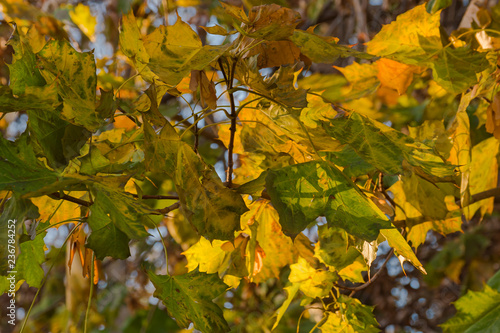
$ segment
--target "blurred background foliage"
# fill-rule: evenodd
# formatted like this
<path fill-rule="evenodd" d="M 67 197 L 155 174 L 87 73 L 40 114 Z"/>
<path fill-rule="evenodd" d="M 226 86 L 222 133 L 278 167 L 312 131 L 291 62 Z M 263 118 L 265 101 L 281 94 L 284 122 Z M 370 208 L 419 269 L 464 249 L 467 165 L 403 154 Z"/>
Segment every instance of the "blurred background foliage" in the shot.
<path fill-rule="evenodd" d="M 406 262 L 403 271 L 396 257 L 390 259 L 381 276 L 368 288 L 353 294 L 365 304 L 374 306 L 378 321 L 385 332 L 440 332 L 438 326 L 455 313 L 452 303 L 468 290 L 481 290 L 484 284 L 500 267 L 500 224 L 498 203 L 494 204 L 493 212 L 482 220 L 476 216 L 462 226 L 464 230 L 444 237 L 433 231 L 428 233 L 424 243 L 418 247 L 417 254 L 429 274 L 424 276 Z M 124 82 L 135 73 L 129 59 L 120 52 L 118 45 L 119 22 L 123 13 L 134 11 L 143 36 L 165 22 L 162 0 L 61 1 L 57 0 L 0 0 L 0 83 L 9 84 L 8 64 L 12 62 L 12 47 L 5 45 L 12 33 L 12 22 L 19 27 L 35 26 L 41 33 L 56 39 L 69 39 L 76 49 L 82 51 L 94 50 L 97 63 L 98 87 L 108 90 L 120 88 L 121 108 L 127 111 L 127 101 L 135 100 L 148 86 L 140 77 Z M 173 320 L 166 315 L 162 306 L 152 296 L 153 288 L 145 273 L 138 268 L 143 261 L 159 267 L 164 266 L 160 239 L 158 235 L 145 241 L 134 243 L 131 258 L 102 262 L 102 272 L 107 278 L 99 282 L 91 318 L 93 332 L 180 332 Z M 314 26 L 317 34 L 337 37 L 340 44 L 355 44 L 354 48 L 364 52 L 366 43 L 386 24 L 423 1 L 400 0 L 228 0 L 231 4 L 248 8 L 262 4 L 273 3 L 294 9 L 302 15 L 302 22 L 297 27 L 304 30 Z M 417 79 L 402 97 L 388 92 L 348 102 L 343 106 L 353 108 L 406 133 L 426 120 L 445 119 L 457 110 L 459 100 L 451 95 L 430 95 Z M 67 332 L 71 322 L 81 325 L 88 295 L 88 284 L 74 263 L 71 278 L 66 277 L 66 258 L 59 257 L 33 310 L 28 326 L 28 332 Z M 272 326 L 274 312 L 286 297 L 282 280 L 270 279 L 259 284 L 246 282 L 217 301 L 227 310 L 226 317 L 236 332 L 261 332 Z M 200 26 L 220 25 L 232 30 L 230 19 L 223 11 L 217 0 L 169 0 L 167 17 L 171 24 L 178 15 L 196 31 L 204 43 L 221 43 L 220 36 L 208 35 Z M 471 20 L 469 16 L 477 17 L 499 27 L 500 9 L 494 2 L 457 0 L 442 12 L 442 29 L 449 35 Z M 169 262 L 174 274 L 186 272 L 186 259 L 181 253 L 199 239 L 179 223 L 180 216 L 175 215 L 166 222 L 170 230 L 168 245 Z M 224 169 L 224 150 L 215 132 L 205 131 L 200 140 L 200 154 L 220 171 Z M 161 101 L 160 112 L 179 122 L 190 115 L 186 102 L 167 93 Z M 9 113 L 0 120 L 0 129 L 6 138 L 15 138 L 26 129 L 27 116 L 22 113 Z M 479 102 L 470 105 L 473 144 L 486 138 L 484 105 Z M 338 80 L 339 72 L 332 65 L 313 64 L 308 70 L 311 78 L 300 83 L 305 87 L 314 85 L 319 79 L 316 73 L 326 74 L 324 80 Z M 291 304 L 276 332 L 295 332 L 302 309 L 297 302 Z M 48 258 L 55 257 L 69 229 L 64 226 L 49 231 L 46 238 Z M 37 290 L 23 285 L 18 293 L 19 318 L 23 318 Z M 302 316 L 299 332 L 309 332 L 315 324 L 315 312 L 311 310 Z M 137 126 L 130 118 L 116 117 L 115 128 L 131 129 Z M 0 318 L 5 318 L 4 310 L 8 300 L 4 294 L 0 299 Z M 337 59 L 336 65 L 343 67 L 353 62 L 352 58 Z M 2 322 L 0 330 L 7 333 L 12 328 Z M 475 7 L 484 12 L 471 14 L 468 9 Z M 375 269 L 383 264 L 377 259 L 374 264 Z M 290 269 L 285 267 L 281 273 L 285 277 Z M 166 193 L 173 184 L 164 184 Z"/>

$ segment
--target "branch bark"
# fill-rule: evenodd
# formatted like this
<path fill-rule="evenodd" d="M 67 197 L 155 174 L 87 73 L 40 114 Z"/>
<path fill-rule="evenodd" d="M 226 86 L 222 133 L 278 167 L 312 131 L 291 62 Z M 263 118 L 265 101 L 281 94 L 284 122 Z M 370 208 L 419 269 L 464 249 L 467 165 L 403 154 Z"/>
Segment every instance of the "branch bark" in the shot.
<path fill-rule="evenodd" d="M 174 210 L 179 208 L 180 206 L 180 202 L 177 202 L 167 207 L 160 209 L 159 209 L 154 212 L 158 213 L 158 215 L 165 215 Z"/>
<path fill-rule="evenodd" d="M 232 92 L 234 77 L 235 68 L 236 68 L 237 59 L 233 59 L 232 67 L 229 71 L 229 73 L 225 73 L 221 59 L 219 58 L 218 62 L 225 80 L 228 92 L 231 112 L 230 115 L 231 124 L 230 129 L 230 139 L 228 147 L 228 167 L 226 173 L 226 181 L 230 187 L 232 183 L 232 176 L 234 164 L 233 158 L 234 142 L 236 130 L 236 117 L 237 119 L 236 109 L 233 92 Z"/>

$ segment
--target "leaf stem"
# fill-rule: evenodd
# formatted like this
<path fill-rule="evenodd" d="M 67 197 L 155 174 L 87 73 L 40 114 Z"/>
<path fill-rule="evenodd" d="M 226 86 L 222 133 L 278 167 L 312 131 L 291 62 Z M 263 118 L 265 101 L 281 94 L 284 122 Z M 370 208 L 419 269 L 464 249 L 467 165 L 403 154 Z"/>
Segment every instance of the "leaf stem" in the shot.
<path fill-rule="evenodd" d="M 88 320 L 90 312 L 94 283 L 94 268 L 95 254 L 96 253 L 92 252 L 92 257 L 90 277 L 89 279 L 90 281 L 90 286 L 89 297 L 86 312 L 84 326 L 84 333 L 87 333 L 88 324 Z"/>

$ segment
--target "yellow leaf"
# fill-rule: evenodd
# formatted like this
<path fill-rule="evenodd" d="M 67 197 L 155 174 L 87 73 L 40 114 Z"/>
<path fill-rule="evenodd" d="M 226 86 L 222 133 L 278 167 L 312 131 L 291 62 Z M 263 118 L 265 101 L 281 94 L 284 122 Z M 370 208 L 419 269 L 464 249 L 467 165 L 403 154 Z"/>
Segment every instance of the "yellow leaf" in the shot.
<path fill-rule="evenodd" d="M 496 138 L 492 137 L 491 138 L 484 140 L 472 148 L 471 157 L 469 186 L 470 194 L 473 195 L 497 187 L 498 175 L 498 166 L 497 155 L 499 151 L 499 142 Z M 472 219 L 477 210 L 480 210 L 481 216 L 482 217 L 486 214 L 490 214 L 493 212 L 494 200 L 494 196 L 469 205 L 463 212 L 468 220 Z"/>
<path fill-rule="evenodd" d="M 367 52 L 374 55 L 393 58 L 404 59 L 407 64 L 417 64 L 419 61 L 418 57 L 426 57 L 427 53 L 421 46 L 420 39 L 424 38 L 431 43 L 436 43 L 436 45 L 441 45 L 440 38 L 440 11 L 430 15 L 426 10 L 425 3 L 412 9 L 403 14 L 399 15 L 395 21 L 388 25 L 383 26 L 381 30 L 371 41 L 367 43 Z"/>
<path fill-rule="evenodd" d="M 289 281 L 295 284 L 296 283 L 300 284 L 300 289 L 306 296 L 314 298 L 319 297 L 324 297 L 328 295 L 333 286 L 333 284 L 336 279 L 335 275 L 331 272 L 323 270 L 315 270 L 304 258 L 300 257 L 297 263 L 290 266 L 291 270 L 289 277 Z"/>
<path fill-rule="evenodd" d="M 79 218 L 81 214 L 80 208 L 78 204 L 64 200 L 54 200 L 46 196 L 36 197 L 30 199 L 38 208 L 40 215 L 40 219 L 43 221 L 47 221 L 51 216 L 50 223 L 53 224 L 58 223 L 70 219 Z M 86 192 L 71 192 L 70 195 L 74 197 L 79 198 L 86 194 Z M 71 223 L 75 221 L 69 221 L 66 223 Z"/>
<path fill-rule="evenodd" d="M 500 92 L 494 96 L 492 103 L 488 106 L 486 114 L 487 114 L 486 127 L 487 132 L 492 133 L 496 138 L 500 140 Z"/>
<path fill-rule="evenodd" d="M 335 111 L 330 103 L 326 103 L 320 96 L 314 95 L 308 95 L 307 98 L 308 104 L 306 108 L 302 109 L 300 116 L 300 120 L 304 123 L 304 125 L 310 128 L 314 128 L 318 127 L 318 121 L 328 121 L 333 118 L 337 115 L 337 111 Z"/>
<path fill-rule="evenodd" d="M 95 27 L 97 23 L 96 19 L 91 13 L 89 7 L 80 3 L 69 12 L 71 19 L 78 27 L 91 41 L 95 41 L 95 37 L 94 35 L 95 31 Z"/>
<path fill-rule="evenodd" d="M 455 118 L 451 125 L 449 132 L 450 132 L 450 136 L 453 146 L 452 146 L 448 160 L 452 164 L 457 165 L 461 173 L 460 196 L 462 207 L 467 206 L 470 194 L 469 191 L 469 172 L 471 158 L 470 153 L 471 147 L 470 126 L 468 114 L 466 113 L 466 109 L 472 99 L 471 92 L 463 95 Z"/>
<path fill-rule="evenodd" d="M 414 265 L 418 269 L 423 273 L 426 274 L 426 272 L 424 268 L 407 242 L 403 237 L 398 230 L 394 228 L 395 229 L 383 229 L 379 232 L 386 238 L 390 246 L 394 248 L 398 255 L 403 257 Z"/>
<path fill-rule="evenodd" d="M 214 240 L 212 243 L 203 237 L 201 237 L 198 243 L 197 243 L 184 252 L 183 253 L 186 257 L 188 262 L 187 266 L 189 273 L 199 267 L 199 271 L 208 273 L 209 274 L 218 272 L 224 261 L 227 254 L 225 250 L 220 247 L 226 242 L 218 240 Z"/>
<path fill-rule="evenodd" d="M 407 237 L 408 241 L 410 241 L 413 247 L 417 248 L 425 242 L 426 236 L 429 230 L 433 230 L 442 234 L 443 236 L 454 232 L 461 231 L 461 223 L 462 225 L 461 213 L 458 206 L 454 203 L 454 199 L 451 195 L 445 198 L 445 203 L 449 212 L 446 214 L 446 218 L 442 220 L 425 218 L 417 208 L 408 201 L 404 190 L 402 181 L 397 181 L 389 190 L 394 196 L 394 201 L 396 202 L 395 213 L 396 214 L 395 221 L 405 221 L 405 223 L 409 229 Z M 412 221 L 418 221 L 416 223 Z"/>
<path fill-rule="evenodd" d="M 356 282 L 361 283 L 365 282 L 363 276 L 362 277 L 362 272 L 366 271 L 366 265 L 363 261 L 361 257 L 358 257 L 353 263 L 340 270 L 338 273 L 341 278 L 345 280 L 348 280 L 352 282 Z"/>

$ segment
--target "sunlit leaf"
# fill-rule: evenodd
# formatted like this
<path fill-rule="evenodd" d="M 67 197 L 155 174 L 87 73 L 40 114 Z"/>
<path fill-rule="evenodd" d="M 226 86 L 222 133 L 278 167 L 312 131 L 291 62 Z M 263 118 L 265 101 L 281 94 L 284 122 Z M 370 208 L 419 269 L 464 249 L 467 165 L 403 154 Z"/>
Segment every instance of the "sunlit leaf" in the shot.
<path fill-rule="evenodd" d="M 290 286 L 284 288 L 287 292 L 287 297 L 286 299 L 277 311 L 277 316 L 276 321 L 273 326 L 272 328 L 273 330 L 277 327 L 283 316 L 293 300 L 298 291 L 299 291 L 300 285 L 299 283 L 295 283 Z"/>
<path fill-rule="evenodd" d="M 398 230 L 394 228 L 390 229 L 385 229 L 381 230 L 381 234 L 385 237 L 388 242 L 390 246 L 394 248 L 398 255 L 402 256 L 411 263 L 418 269 L 423 273 L 426 274 L 426 272 L 424 268 L 407 242 Z"/>
<path fill-rule="evenodd" d="M 294 284 L 300 284 L 299 288 L 306 296 L 314 298 L 319 297 L 324 297 L 328 295 L 333 286 L 333 284 L 336 280 L 336 276 L 331 272 L 313 268 L 309 264 L 304 258 L 300 257 L 297 263 L 290 266 L 291 271 L 290 273 L 289 280 Z"/>
<path fill-rule="evenodd" d="M 423 38 L 430 42 L 437 47 L 441 47 L 439 25 L 440 27 L 440 11 L 430 14 L 426 12 L 425 4 L 414 7 L 405 13 L 399 15 L 395 21 L 388 25 L 383 26 L 381 31 L 367 44 L 367 52 L 379 56 L 385 57 L 405 63 L 417 65 L 422 60 L 429 56 L 420 43 Z"/>
<path fill-rule="evenodd" d="M 85 5 L 80 3 L 76 7 L 72 8 L 69 12 L 71 19 L 78 27 L 90 40 L 94 41 L 95 39 L 94 32 L 95 34 L 95 29 L 97 22 L 96 18 L 92 14 L 89 7 Z"/>
<path fill-rule="evenodd" d="M 499 143 L 497 139 L 492 137 L 481 142 L 473 147 L 471 151 L 470 176 L 469 181 L 469 186 L 470 194 L 473 195 L 497 187 L 498 172 L 498 164 L 497 157 L 499 150 Z M 494 198 L 492 197 L 470 205 L 464 211 L 464 213 L 469 220 L 474 216 L 475 212 L 479 210 L 483 218 L 485 214 L 490 214 L 493 212 Z"/>
<path fill-rule="evenodd" d="M 457 314 L 453 317 L 441 325 L 443 332 L 468 332 L 473 333 L 478 332 L 493 332 L 500 328 L 500 292 L 486 285 L 483 291 L 468 291 L 466 295 L 457 300 L 454 304 L 457 309 Z"/>

